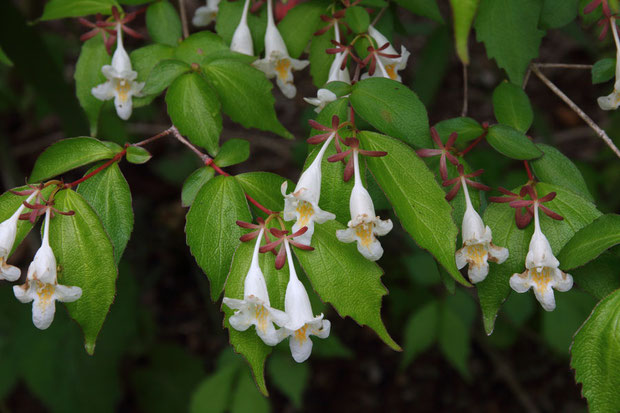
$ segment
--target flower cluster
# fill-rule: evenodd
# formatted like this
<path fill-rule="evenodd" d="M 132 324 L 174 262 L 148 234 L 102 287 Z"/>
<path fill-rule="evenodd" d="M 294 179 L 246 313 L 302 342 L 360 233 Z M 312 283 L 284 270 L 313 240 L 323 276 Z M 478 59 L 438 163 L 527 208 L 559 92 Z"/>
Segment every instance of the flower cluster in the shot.
<path fill-rule="evenodd" d="M 38 202 L 40 195 L 39 188 L 18 193 L 18 195 L 29 195 L 25 202 L 23 202 L 11 217 L 0 224 L 0 278 L 10 281 L 16 281 L 20 278 L 21 272 L 19 268 L 6 264 L 16 238 L 18 220 L 37 216 L 41 213 L 45 214 L 42 245 L 36 253 L 33 260 L 28 269 L 26 282 L 22 285 L 13 287 L 15 296 L 20 302 L 25 303 L 33 302 L 32 311 L 33 324 L 38 328 L 43 330 L 49 327 L 53 320 L 55 312 L 55 301 L 70 302 L 78 300 L 82 294 L 82 290 L 78 287 L 58 284 L 56 260 L 49 242 L 50 220 L 53 209 L 50 205 L 30 204 L 34 198 Z M 22 215 L 25 207 L 31 207 L 33 212 Z"/>
<path fill-rule="evenodd" d="M 288 337 L 292 356 L 296 362 L 301 363 L 308 359 L 311 353 L 313 344 L 309 335 L 314 335 L 320 338 L 328 338 L 330 331 L 330 322 L 323 319 L 323 314 L 314 317 L 308 295 L 303 285 L 297 276 L 290 248 L 290 244 L 299 246 L 293 239 L 295 234 L 286 236 L 286 231 L 280 231 L 280 252 L 277 257 L 287 257 L 289 269 L 289 280 L 286 290 L 284 304 L 284 311 L 271 307 L 266 281 L 259 264 L 258 253 L 272 251 L 268 243 L 264 247 L 260 246 L 266 232 L 266 223 L 259 220 L 260 224 L 252 228 L 259 228 L 258 234 L 251 237 L 257 239 L 254 249 L 249 269 L 245 278 L 243 299 L 236 299 L 228 297 L 223 298 L 223 304 L 236 311 L 229 319 L 230 326 L 239 331 L 245 331 L 254 324 L 256 333 L 266 345 L 274 346 Z"/>
<path fill-rule="evenodd" d="M 206 0 L 206 5 L 200 7 L 196 9 L 192 22 L 196 26 L 207 26 L 216 19 L 219 10 L 219 6 L 220 0 Z"/>

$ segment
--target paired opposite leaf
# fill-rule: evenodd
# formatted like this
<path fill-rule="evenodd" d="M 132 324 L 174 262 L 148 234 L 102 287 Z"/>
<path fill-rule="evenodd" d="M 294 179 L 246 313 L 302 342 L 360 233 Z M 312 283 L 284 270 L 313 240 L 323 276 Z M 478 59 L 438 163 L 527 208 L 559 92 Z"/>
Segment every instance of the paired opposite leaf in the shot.
<path fill-rule="evenodd" d="M 533 121 L 533 111 L 528 97 L 525 93 L 522 88 L 512 83 L 503 82 L 493 91 L 493 107 L 495 116 L 498 122 L 502 124 L 508 125 L 524 133 L 529 129 Z"/>
<path fill-rule="evenodd" d="M 537 0 L 481 0 L 475 22 L 477 40 L 484 43 L 488 57 L 495 59 L 499 67 L 505 69 L 511 82 L 520 85 L 524 78 L 530 60 L 538 56 L 538 51 L 544 32 L 538 29 L 539 20 L 542 2 Z"/>
<path fill-rule="evenodd" d="M 169 87 L 172 82 L 181 75 L 190 71 L 191 67 L 187 63 L 177 60 L 163 60 L 153 68 L 150 72 L 143 90 L 142 93 L 146 95 L 156 94 L 156 95 L 160 93 L 168 87 Z"/>
<path fill-rule="evenodd" d="M 71 170 L 100 160 L 113 158 L 118 152 L 122 151 L 122 147 L 110 142 L 105 143 L 96 139 L 87 137 L 78 137 L 61 140 L 55 143 L 50 146 L 40 155 L 35 163 L 29 182 L 33 183 L 42 181 L 46 179 L 51 178 Z"/>
<path fill-rule="evenodd" d="M 219 96 L 223 110 L 231 119 L 247 128 L 254 127 L 263 130 L 271 131 L 285 138 L 292 138 L 291 134 L 282 125 L 277 118 L 274 107 L 275 100 L 271 92 L 273 85 L 262 72 L 247 64 L 232 60 L 217 60 L 203 66 L 204 74 L 207 79 Z"/>
<path fill-rule="evenodd" d="M 177 78 L 168 89 L 166 96 L 166 101 L 168 113 L 173 123 L 178 129 L 181 134 L 187 136 L 192 143 L 206 149 L 208 153 L 213 154 L 217 153 L 219 149 L 218 141 L 222 128 L 222 119 L 220 111 L 220 103 L 215 92 L 203 78 L 198 73 L 187 73 Z"/>
<path fill-rule="evenodd" d="M 314 289 L 323 301 L 328 302 L 333 306 L 341 317 L 349 316 L 361 325 L 366 325 L 374 330 L 383 341 L 393 349 L 399 351 L 400 347 L 390 336 L 385 327 L 381 318 L 381 306 L 382 296 L 388 294 L 381 281 L 382 269 L 375 263 L 367 260 L 359 254 L 355 245 L 350 243 L 342 243 L 336 237 L 336 231 L 346 228 L 334 220 L 315 226 L 315 232 L 312 238 L 313 251 L 305 251 L 294 249 L 295 254 L 308 277 Z"/>
<path fill-rule="evenodd" d="M 344 20 L 354 32 L 358 34 L 366 32 L 370 23 L 370 18 L 368 13 L 363 7 L 359 6 L 354 6 L 346 9 L 345 18 Z"/>
<path fill-rule="evenodd" d="M 250 154 L 250 145 L 248 141 L 243 139 L 230 139 L 223 144 L 218 154 L 214 159 L 215 164 L 220 167 L 225 167 L 241 163 L 247 160 Z"/>
<path fill-rule="evenodd" d="M 593 66 L 591 71 L 592 83 L 597 84 L 606 82 L 610 80 L 614 77 L 615 73 L 616 63 L 615 59 L 611 58 L 605 58 L 596 62 Z"/>
<path fill-rule="evenodd" d="M 115 262 L 118 266 L 133 229 L 134 218 L 132 206 L 132 200 L 129 186 L 121 172 L 117 162 L 98 173 L 79 185 L 77 190 L 97 213 L 114 247 Z"/>
<path fill-rule="evenodd" d="M 296 5 L 286 13 L 285 17 L 280 22 L 277 26 L 286 44 L 289 55 L 293 58 L 299 58 L 312 38 L 313 34 L 318 28 L 321 21 L 320 16 L 326 12 L 326 3 L 318 1 L 311 1 L 313 2 L 300 3 Z"/>
<path fill-rule="evenodd" d="M 386 78 L 369 78 L 355 84 L 350 97 L 350 101 L 356 113 L 381 132 L 389 136 L 399 139 L 408 144 L 420 148 L 432 148 L 427 112 L 424 106 L 415 93 L 400 83 Z"/>
<path fill-rule="evenodd" d="M 463 144 L 468 142 L 474 140 L 484 133 L 484 130 L 480 124 L 474 119 L 467 117 L 446 119 L 439 122 L 434 126 L 440 136 L 443 143 L 446 143 L 451 133 L 456 132 L 458 135 L 457 144 Z"/>
<path fill-rule="evenodd" d="M 142 147 L 136 146 L 128 146 L 126 150 L 126 158 L 128 162 L 136 164 L 143 164 L 149 161 L 153 157 L 147 150 Z"/>
<path fill-rule="evenodd" d="M 215 173 L 212 167 L 205 166 L 196 170 L 187 178 L 183 184 L 181 197 L 182 201 L 182 205 L 186 207 L 191 206 L 196 196 L 205 183 L 212 179 Z"/>
<path fill-rule="evenodd" d="M 76 94 L 81 105 L 88 117 L 90 125 L 90 132 L 92 136 L 96 136 L 99 116 L 101 108 L 104 102 L 94 97 L 91 91 L 94 87 L 107 81 L 100 69 L 105 65 L 110 64 L 112 58 L 108 55 L 101 36 L 96 36 L 83 43 L 80 54 L 76 65 L 74 77 L 76 85 Z"/>
<path fill-rule="evenodd" d="M 50 243 L 55 255 L 59 267 L 58 280 L 60 284 L 80 287 L 83 291 L 81 298 L 72 303 L 66 303 L 69 313 L 80 325 L 84 334 L 86 351 L 90 354 L 94 353 L 96 339 L 106 317 L 115 295 L 117 272 L 112 244 L 97 214 L 77 192 L 70 190 L 64 190 L 57 193 L 55 199 L 55 207 L 62 211 L 74 211 L 75 215 L 70 216 L 56 215 L 50 224 Z"/>
<path fill-rule="evenodd" d="M 198 193 L 186 217 L 186 228 L 187 242 L 194 257 L 209 279 L 211 287 L 211 300 L 217 300 L 223 290 L 233 257 L 235 249 L 239 242 L 238 238 L 245 232 L 234 223 L 238 220 L 250 222 L 252 218 L 248 209 L 242 188 L 233 177 L 218 176 L 205 184 Z"/>
<path fill-rule="evenodd" d="M 528 139 L 524 134 L 509 126 L 501 124 L 497 124 L 490 127 L 486 138 L 488 143 L 496 150 L 500 153 L 508 157 L 519 160 L 529 160 L 537 158 L 543 154 L 533 142 Z"/>
<path fill-rule="evenodd" d="M 620 243 L 620 215 L 612 214 L 608 214 L 600 217 L 585 227 L 578 231 L 564 247 L 560 253 L 558 258 L 562 264 L 562 268 L 567 270 L 581 266 L 596 258 L 606 250 Z"/>
<path fill-rule="evenodd" d="M 587 398 L 590 411 L 594 413 L 610 413 L 620 411 L 620 394 L 618 390 L 620 386 L 620 290 L 616 290 L 597 305 L 588 319 L 581 327 L 575 335 L 571 348 L 571 366 L 575 371 L 575 380 L 583 385 L 582 392 L 583 396 Z"/>
<path fill-rule="evenodd" d="M 464 285 L 469 286 L 469 282 L 464 279 L 456 267 L 454 255 L 458 230 L 452 218 L 452 208 L 445 199 L 445 193 L 435 180 L 434 176 L 413 150 L 406 145 L 390 137 L 371 132 L 364 131 L 358 136 L 365 150 L 387 151 L 388 155 L 384 157 L 367 157 L 366 162 L 377 182 L 390 201 L 403 227 L 420 246 L 430 252 L 448 271 L 455 280 Z"/>
<path fill-rule="evenodd" d="M 50 20 L 68 17 L 78 17 L 100 13 L 106 15 L 111 14 L 111 10 L 113 6 L 120 7 L 115 0 L 51 0 L 45 4 L 45 8 L 43 14 L 39 20 Z"/>
<path fill-rule="evenodd" d="M 284 201 L 280 190 L 281 186 L 286 179 L 276 174 L 268 172 L 249 172 L 234 176 L 247 194 L 267 208 L 273 211 L 282 211 L 284 207 Z M 292 184 L 289 180 L 289 188 Z"/>

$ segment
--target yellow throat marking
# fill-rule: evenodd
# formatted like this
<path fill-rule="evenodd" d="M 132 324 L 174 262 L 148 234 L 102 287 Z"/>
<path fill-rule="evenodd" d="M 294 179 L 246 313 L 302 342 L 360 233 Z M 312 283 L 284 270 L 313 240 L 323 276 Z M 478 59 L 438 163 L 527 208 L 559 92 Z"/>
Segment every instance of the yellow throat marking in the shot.
<path fill-rule="evenodd" d="M 543 267 L 541 271 L 538 271 L 538 268 L 534 268 L 530 269 L 530 274 L 533 282 L 535 283 L 538 290 L 542 290 L 546 289 L 548 285 L 552 278 L 551 273 L 551 268 L 547 267 Z"/>
<path fill-rule="evenodd" d="M 374 224 L 372 222 L 368 223 L 364 223 L 360 224 L 355 227 L 355 232 L 364 247 L 368 247 L 374 240 L 373 227 Z"/>
<path fill-rule="evenodd" d="M 466 246 L 467 250 L 467 255 L 470 261 L 477 265 L 482 265 L 484 262 L 484 257 L 486 253 L 486 250 L 482 244 L 476 244 L 472 245 Z"/>
<path fill-rule="evenodd" d="M 395 68 L 395 64 L 390 64 L 385 66 L 385 69 L 387 73 L 392 80 L 396 80 L 398 75 Z"/>
<path fill-rule="evenodd" d="M 275 70 L 277 73 L 279 78 L 283 80 L 287 79 L 291 64 L 290 60 L 285 58 L 283 59 L 278 60 L 275 66 Z"/>
<path fill-rule="evenodd" d="M 299 201 L 296 211 L 300 214 L 297 223 L 300 228 L 307 226 L 310 221 L 310 219 L 314 214 L 314 210 L 312 206 L 313 205 L 306 201 Z"/>
<path fill-rule="evenodd" d="M 262 305 L 257 305 L 255 309 L 255 317 L 257 321 L 257 325 L 258 329 L 262 332 L 265 332 L 267 325 L 268 312 L 266 308 Z"/>
<path fill-rule="evenodd" d="M 37 292 L 36 292 L 39 298 L 40 303 L 45 306 L 51 301 L 55 289 L 54 285 L 45 283 L 44 285 L 42 282 L 42 286 L 37 288 Z"/>
<path fill-rule="evenodd" d="M 304 326 L 294 332 L 294 337 L 298 342 L 300 345 L 304 343 L 307 339 L 307 329 L 308 327 L 306 323 Z"/>
<path fill-rule="evenodd" d="M 121 102 L 126 102 L 131 88 L 131 83 L 123 79 L 117 81 L 115 88 Z"/>

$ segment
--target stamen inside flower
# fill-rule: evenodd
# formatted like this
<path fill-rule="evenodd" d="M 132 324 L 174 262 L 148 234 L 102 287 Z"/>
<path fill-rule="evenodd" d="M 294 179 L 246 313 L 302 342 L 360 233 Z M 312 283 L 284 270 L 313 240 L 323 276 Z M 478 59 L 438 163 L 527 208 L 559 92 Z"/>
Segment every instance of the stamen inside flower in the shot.
<path fill-rule="evenodd" d="M 290 69 L 291 63 L 289 59 L 285 58 L 283 59 L 278 60 L 275 66 L 275 70 L 278 74 L 278 77 L 283 80 L 287 80 Z"/>
<path fill-rule="evenodd" d="M 371 222 L 369 223 L 362 223 L 356 226 L 355 229 L 356 234 L 361 241 L 361 243 L 364 247 L 368 247 L 372 242 L 374 237 L 373 234 L 373 223 Z"/>
<path fill-rule="evenodd" d="M 308 339 L 307 334 L 307 324 L 304 325 L 304 326 L 294 332 L 294 338 L 299 342 L 297 343 L 302 344 Z"/>
<path fill-rule="evenodd" d="M 549 267 L 542 267 L 541 269 L 535 268 L 530 269 L 530 273 L 533 281 L 536 285 L 537 290 L 543 290 L 547 288 L 547 286 L 552 279 Z"/>
<path fill-rule="evenodd" d="M 118 94 L 119 98 L 122 102 L 126 102 L 131 88 L 131 83 L 126 81 L 125 79 L 119 79 L 121 80 L 116 80 L 116 82 L 115 89 Z"/>
<path fill-rule="evenodd" d="M 314 210 L 312 206 L 313 205 L 306 201 L 299 201 L 296 211 L 299 215 L 298 221 L 298 225 L 300 228 L 308 225 L 310 219 L 314 214 Z"/>

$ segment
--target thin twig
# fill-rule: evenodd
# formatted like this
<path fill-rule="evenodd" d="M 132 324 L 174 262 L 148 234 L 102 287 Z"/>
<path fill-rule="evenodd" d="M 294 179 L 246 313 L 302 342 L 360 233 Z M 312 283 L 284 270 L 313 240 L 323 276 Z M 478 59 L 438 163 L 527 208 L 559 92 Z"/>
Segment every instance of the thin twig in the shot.
<path fill-rule="evenodd" d="M 184 39 L 188 37 L 189 35 L 189 31 L 188 26 L 186 9 L 184 0 L 179 0 L 179 5 L 182 24 L 183 35 Z"/>
<path fill-rule="evenodd" d="M 370 25 L 374 26 L 379 20 L 383 15 L 388 7 L 389 6 L 384 6 L 375 17 L 371 23 Z"/>
<path fill-rule="evenodd" d="M 592 69 L 593 65 L 587 64 L 576 64 L 556 63 L 534 63 L 532 64 L 540 68 L 554 68 L 575 69 L 579 69 L 588 70 Z"/>
<path fill-rule="evenodd" d="M 620 159 L 620 151 L 609 137 L 605 131 L 601 128 L 580 108 L 565 94 L 542 73 L 536 65 L 530 65 L 532 72 L 550 89 L 559 97 L 576 113 L 583 119 L 610 148 Z"/>
<path fill-rule="evenodd" d="M 171 127 L 151 137 L 139 142 L 132 145 L 133 146 L 143 146 L 161 138 L 173 132 L 173 130 L 174 126 L 171 126 Z"/>
<path fill-rule="evenodd" d="M 170 128 L 174 137 L 180 142 L 186 146 L 190 149 L 200 158 L 202 162 L 206 164 L 211 157 L 208 155 L 202 152 L 193 145 L 179 133 L 178 129 L 174 125 Z"/>
<path fill-rule="evenodd" d="M 466 117 L 467 116 L 468 108 L 468 74 L 467 65 L 463 64 L 463 103 L 461 115 L 462 117 Z"/>

